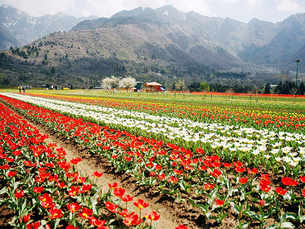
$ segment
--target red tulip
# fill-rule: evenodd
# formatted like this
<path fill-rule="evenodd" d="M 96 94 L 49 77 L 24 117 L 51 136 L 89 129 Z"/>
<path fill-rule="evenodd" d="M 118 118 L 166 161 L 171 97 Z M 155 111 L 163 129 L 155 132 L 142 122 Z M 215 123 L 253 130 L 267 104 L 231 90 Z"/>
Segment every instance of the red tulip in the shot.
<path fill-rule="evenodd" d="M 28 214 L 24 216 L 23 217 L 22 219 L 23 223 L 27 223 L 30 219 L 30 214 Z"/>
<path fill-rule="evenodd" d="M 131 195 L 127 195 L 122 197 L 121 196 L 121 200 L 124 202 L 129 202 L 133 200 L 133 197 L 129 196 Z"/>
<path fill-rule="evenodd" d="M 75 158 L 71 160 L 70 161 L 71 164 L 75 165 L 82 161 L 82 158 L 78 157 L 79 158 Z"/>
<path fill-rule="evenodd" d="M 124 220 L 123 219 L 123 223 L 127 226 L 134 226 L 139 225 L 142 221 L 137 214 L 131 214 L 127 216 L 126 216 Z"/>
<path fill-rule="evenodd" d="M 104 173 L 102 172 L 95 171 L 93 174 L 93 176 L 98 177 L 98 178 L 102 176 Z"/>
<path fill-rule="evenodd" d="M 123 188 L 115 188 L 113 193 L 114 193 L 115 196 L 119 197 L 123 198 L 122 197 L 125 193 L 125 189 Z"/>
<path fill-rule="evenodd" d="M 111 212 L 116 213 L 116 208 L 117 210 L 118 206 L 111 202 L 107 201 L 105 205 L 107 209 Z"/>
<path fill-rule="evenodd" d="M 49 212 L 51 216 L 50 215 L 50 219 L 54 219 L 61 218 L 63 217 L 63 213 L 61 209 L 50 209 Z"/>
<path fill-rule="evenodd" d="M 222 174 L 221 171 L 217 170 L 219 169 L 214 169 L 213 172 L 209 173 L 214 177 L 215 177 L 215 178 L 220 176 Z"/>
<path fill-rule="evenodd" d="M 225 201 L 223 200 L 216 199 L 215 202 L 217 206 L 221 206 L 224 205 Z"/>
<path fill-rule="evenodd" d="M 21 198 L 25 195 L 24 190 L 19 190 L 21 191 L 16 190 L 14 196 L 15 194 L 15 198 L 17 199 Z"/>
<path fill-rule="evenodd" d="M 10 177 L 12 177 L 16 176 L 17 172 L 18 171 L 9 171 L 7 175 Z"/>
<path fill-rule="evenodd" d="M 294 180 L 291 178 L 287 177 L 283 177 L 281 180 L 282 184 L 286 185 L 287 186 L 294 186 L 298 185 L 298 182 Z"/>
<path fill-rule="evenodd" d="M 72 212 L 73 213 L 78 211 L 82 208 L 81 207 L 78 203 L 71 203 L 67 204 L 67 206 L 68 210 Z"/>
<path fill-rule="evenodd" d="M 259 204 L 261 207 L 265 206 L 265 200 L 259 200 Z"/>
<path fill-rule="evenodd" d="M 83 208 L 79 213 L 79 215 L 80 217 L 85 219 L 89 219 L 93 212 L 91 209 L 87 208 Z"/>
<path fill-rule="evenodd" d="M 288 191 L 280 187 L 278 187 L 274 190 L 280 195 L 285 195 Z"/>
<path fill-rule="evenodd" d="M 68 227 L 67 225 L 65 229 L 77 229 L 79 228 L 72 226 L 74 225 L 68 225 Z"/>
<path fill-rule="evenodd" d="M 34 193 L 42 193 L 44 189 L 44 187 L 34 187 L 33 190 Z"/>
<path fill-rule="evenodd" d="M 161 215 L 156 212 L 156 211 L 152 211 L 152 213 L 148 215 L 148 219 L 152 221 L 156 221 L 159 220 L 160 216 Z"/>
<path fill-rule="evenodd" d="M 216 184 L 212 184 L 208 183 L 206 184 L 204 184 L 204 189 L 206 190 L 210 190 L 214 189 L 215 185 Z"/>
<path fill-rule="evenodd" d="M 248 177 L 241 177 L 239 180 L 240 183 L 243 184 L 247 183 L 248 181 Z"/>
<path fill-rule="evenodd" d="M 141 199 L 140 199 L 136 202 L 134 202 L 134 206 L 135 206 L 140 209 L 141 209 L 145 208 L 149 206 L 149 203 L 145 202 Z"/>

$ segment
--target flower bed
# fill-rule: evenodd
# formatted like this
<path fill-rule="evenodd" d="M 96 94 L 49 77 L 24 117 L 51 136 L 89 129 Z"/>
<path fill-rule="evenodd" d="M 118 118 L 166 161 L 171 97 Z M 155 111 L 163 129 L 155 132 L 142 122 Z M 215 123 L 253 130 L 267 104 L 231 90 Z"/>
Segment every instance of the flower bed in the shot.
<path fill-rule="evenodd" d="M 215 151 L 228 160 L 232 159 L 247 160 L 255 166 L 262 164 L 268 167 L 274 164 L 283 165 L 289 170 L 291 166 L 301 168 L 305 162 L 305 135 L 301 133 L 297 133 L 271 130 L 263 128 L 259 129 L 243 127 L 218 123 L 209 123 L 193 121 L 188 119 L 184 119 L 154 115 L 133 111 L 121 110 L 113 108 L 89 105 L 64 101 L 47 99 L 43 98 L 20 95 L 15 95 L 9 94 L 8 96 L 71 115 L 82 117 L 115 127 L 127 128 L 131 132 L 138 135 L 151 135 L 160 139 L 165 140 L 182 145 L 188 148 L 202 148 L 206 151 Z"/>
<path fill-rule="evenodd" d="M 175 144 L 165 144 L 152 138 L 147 138 L 140 136 L 135 136 L 126 131 L 120 131 L 85 121 L 79 118 L 73 118 L 41 107 L 37 107 L 17 100 L 1 96 L 1 99 L 7 102 L 30 118 L 36 120 L 79 144 L 86 146 L 93 155 L 99 154 L 108 159 L 117 170 L 131 174 L 137 179 L 139 184 L 149 187 L 157 188 L 161 193 L 174 197 L 175 201 L 185 201 L 201 211 L 197 217 L 204 216 L 202 222 L 208 222 L 213 219 L 219 224 L 228 217 L 234 218 L 240 226 L 251 226 L 300 227 L 304 222 L 304 203 L 305 191 L 304 184 L 305 180 L 303 167 L 298 167 L 282 170 L 286 167 L 271 171 L 263 167 L 255 168 L 246 163 L 211 154 L 200 148 L 193 152 Z"/>
<path fill-rule="evenodd" d="M 58 95 L 36 94 L 30 94 L 30 95 L 69 101 L 86 103 L 100 105 L 106 107 L 130 110 L 138 111 L 147 113 L 179 118 L 185 118 L 202 122 L 215 122 L 247 127 L 262 128 L 266 128 L 283 131 L 302 131 L 305 126 L 305 118 L 304 113 L 284 112 L 266 110 L 241 107 L 225 107 L 213 105 L 198 106 L 187 104 L 173 104 L 155 103 L 140 101 L 136 101 L 125 99 L 122 100 L 113 98 L 87 97 Z"/>
<path fill-rule="evenodd" d="M 79 157 L 68 161 L 64 158 L 66 153 L 63 148 L 59 148 L 53 143 L 47 144 L 43 142 L 48 136 L 39 134 L 39 130 L 32 126 L 21 117 L 0 103 L 0 175 L 1 179 L 0 190 L 0 200 L 1 206 L 12 212 L 12 217 L 6 218 L 6 224 L 1 226 L 9 228 L 11 226 L 15 228 L 82 228 L 98 228 L 102 229 L 125 226 L 136 226 L 140 228 L 146 227 L 151 228 L 152 222 L 157 220 L 160 216 L 155 212 L 147 215 L 147 220 L 134 212 L 127 211 L 131 204 L 133 197 L 124 194 L 125 190 L 115 185 L 110 186 L 109 192 L 103 194 L 96 185 L 92 184 L 88 177 L 83 177 L 75 170 L 74 166 L 82 160 Z M 96 171 L 92 176 L 100 180 L 102 174 Z M 138 204 L 142 200 L 138 200 L 133 203 Z"/>

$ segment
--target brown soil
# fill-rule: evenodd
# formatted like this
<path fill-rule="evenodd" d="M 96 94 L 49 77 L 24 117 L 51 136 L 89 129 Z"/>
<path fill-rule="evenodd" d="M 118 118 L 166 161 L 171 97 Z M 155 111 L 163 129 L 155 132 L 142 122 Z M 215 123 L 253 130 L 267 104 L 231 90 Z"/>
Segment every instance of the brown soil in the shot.
<path fill-rule="evenodd" d="M 14 211 L 8 208 L 7 206 L 3 205 L 0 208 L 0 229 L 8 229 L 13 228 L 13 227 L 9 225 L 9 223 L 12 219 L 14 215 Z"/>

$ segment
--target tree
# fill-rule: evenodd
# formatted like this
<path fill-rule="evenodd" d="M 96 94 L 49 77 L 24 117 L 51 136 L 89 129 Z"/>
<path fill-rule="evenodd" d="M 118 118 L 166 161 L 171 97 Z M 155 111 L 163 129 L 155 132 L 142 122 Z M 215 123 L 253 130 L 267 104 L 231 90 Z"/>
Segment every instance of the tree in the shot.
<path fill-rule="evenodd" d="M 51 74 L 55 74 L 55 70 L 54 65 L 51 69 Z"/>
<path fill-rule="evenodd" d="M 200 91 L 201 90 L 200 85 L 200 83 L 198 82 L 194 82 L 190 84 L 189 87 L 189 88 L 191 92 L 196 91 Z"/>
<path fill-rule="evenodd" d="M 186 90 L 185 81 L 183 80 L 177 80 L 179 81 L 175 82 L 175 86 L 176 90 L 181 91 Z"/>
<path fill-rule="evenodd" d="M 209 91 L 210 89 L 210 87 L 208 83 L 204 81 L 203 80 L 200 84 L 200 87 L 202 91 Z"/>
<path fill-rule="evenodd" d="M 303 81 L 302 81 L 299 87 L 299 93 L 297 94 L 304 95 L 305 93 L 305 86 Z"/>
<path fill-rule="evenodd" d="M 131 88 L 135 87 L 137 83 L 136 84 L 136 79 L 132 77 L 128 77 L 121 79 L 119 82 L 119 87 L 122 88 L 128 89 Z"/>
<path fill-rule="evenodd" d="M 10 82 L 9 78 L 5 75 L 1 73 L 0 74 L 0 85 L 3 86 L 7 87 L 10 83 Z"/>
<path fill-rule="evenodd" d="M 106 77 L 104 80 L 103 78 L 101 86 L 104 89 L 108 89 L 108 90 L 116 88 L 119 86 L 119 79 L 117 77 L 113 76 L 109 77 Z"/>
<path fill-rule="evenodd" d="M 268 83 L 265 85 L 264 94 L 270 94 L 271 92 L 271 87 L 270 83 Z"/>
<path fill-rule="evenodd" d="M 282 82 L 281 80 L 275 89 L 275 93 L 280 94 L 282 90 Z"/>

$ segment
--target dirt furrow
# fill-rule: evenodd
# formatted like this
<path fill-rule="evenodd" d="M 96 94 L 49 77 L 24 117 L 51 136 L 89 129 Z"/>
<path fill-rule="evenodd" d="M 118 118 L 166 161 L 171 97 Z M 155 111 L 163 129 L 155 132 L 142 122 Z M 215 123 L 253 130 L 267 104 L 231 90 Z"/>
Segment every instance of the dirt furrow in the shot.
<path fill-rule="evenodd" d="M 161 216 L 157 224 L 157 228 L 164 229 L 173 229 L 179 225 L 183 224 L 191 228 L 197 229 L 198 228 L 189 216 L 183 216 L 182 209 L 176 209 L 173 200 L 167 199 L 161 196 L 159 192 L 153 194 L 148 190 L 138 186 L 133 178 L 125 174 L 115 174 L 113 167 L 106 160 L 99 156 L 93 157 L 87 153 L 83 148 L 83 150 L 74 145 L 70 141 L 65 139 L 57 133 L 53 133 L 43 126 L 32 122 L 27 119 L 29 123 L 39 129 L 41 134 L 47 134 L 48 136 L 47 143 L 56 143 L 58 147 L 62 147 L 66 152 L 66 159 L 70 160 L 81 156 L 82 161 L 76 165 L 76 168 L 82 176 L 88 176 L 90 180 L 99 186 L 104 192 L 108 192 L 108 185 L 117 182 L 119 187 L 126 189 L 126 193 L 138 199 L 143 199 L 144 201 L 149 203 L 149 207 L 148 207 L 142 211 L 142 215 L 146 213 L 148 214 L 154 211 L 158 212 Z M 105 173 L 101 178 L 97 178 L 92 175 L 96 171 Z M 128 208 L 136 212 L 138 212 L 136 208 L 131 204 L 129 204 Z"/>

